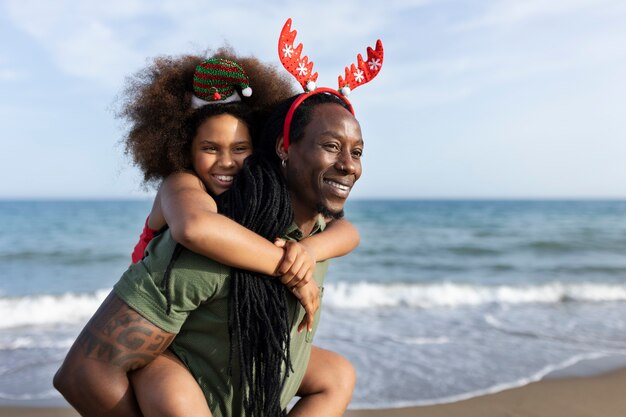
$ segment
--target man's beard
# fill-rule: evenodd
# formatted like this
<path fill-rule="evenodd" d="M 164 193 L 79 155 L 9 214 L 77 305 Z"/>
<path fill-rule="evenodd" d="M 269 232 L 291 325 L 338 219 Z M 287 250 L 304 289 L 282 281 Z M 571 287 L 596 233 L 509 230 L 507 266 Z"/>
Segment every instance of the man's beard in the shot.
<path fill-rule="evenodd" d="M 330 209 L 321 203 L 318 203 L 317 210 L 324 218 L 331 218 L 337 220 L 342 219 L 344 216 L 344 211 L 342 208 L 340 211 L 336 212 L 331 211 Z"/>

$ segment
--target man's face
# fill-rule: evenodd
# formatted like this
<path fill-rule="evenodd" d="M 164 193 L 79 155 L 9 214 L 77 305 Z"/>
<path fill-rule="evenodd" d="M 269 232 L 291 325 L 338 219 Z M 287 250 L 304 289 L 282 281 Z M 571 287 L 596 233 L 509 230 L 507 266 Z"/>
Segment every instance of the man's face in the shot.
<path fill-rule="evenodd" d="M 332 103 L 324 103 L 316 106 L 313 110 L 311 121 L 305 128 L 303 137 L 295 143 L 289 145 L 286 178 L 291 192 L 294 211 L 303 210 L 302 213 L 321 213 L 326 217 L 342 217 L 345 202 L 354 184 L 362 174 L 361 157 L 364 145 L 359 124 L 351 113 L 340 105 Z"/>

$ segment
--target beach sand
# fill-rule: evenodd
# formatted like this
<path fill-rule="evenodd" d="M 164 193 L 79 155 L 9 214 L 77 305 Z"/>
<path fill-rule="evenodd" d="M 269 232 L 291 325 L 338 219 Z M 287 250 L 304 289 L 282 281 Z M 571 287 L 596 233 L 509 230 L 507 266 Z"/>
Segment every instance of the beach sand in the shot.
<path fill-rule="evenodd" d="M 598 376 L 558 379 L 547 379 L 521 387 L 453 403 L 430 406 L 372 410 L 350 410 L 343 417 L 372 417 L 376 416 L 391 417 L 565 417 L 622 417 L 626 415 L 626 368 Z M 78 413 L 68 408 L 46 408 L 0 407 L 0 417 L 77 417 Z"/>

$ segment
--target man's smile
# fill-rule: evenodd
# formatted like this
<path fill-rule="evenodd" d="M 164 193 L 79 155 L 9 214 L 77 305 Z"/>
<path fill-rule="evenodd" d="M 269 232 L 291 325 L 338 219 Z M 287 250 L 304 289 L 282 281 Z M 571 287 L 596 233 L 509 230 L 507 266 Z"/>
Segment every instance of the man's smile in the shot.
<path fill-rule="evenodd" d="M 349 194 L 353 184 L 349 181 L 344 180 L 340 181 L 339 180 L 324 178 L 323 183 L 331 187 L 334 194 L 338 195 L 338 196 L 346 198 Z"/>

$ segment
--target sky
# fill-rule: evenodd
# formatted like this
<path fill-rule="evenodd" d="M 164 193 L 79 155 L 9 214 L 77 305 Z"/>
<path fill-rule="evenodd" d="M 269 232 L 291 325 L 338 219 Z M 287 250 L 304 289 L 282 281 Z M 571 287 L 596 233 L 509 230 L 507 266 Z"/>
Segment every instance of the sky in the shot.
<path fill-rule="evenodd" d="M 319 73 L 318 86 L 336 87 L 337 76 L 380 38 L 385 46 L 384 65 L 378 77 L 350 94 L 365 140 L 362 177 L 353 190 L 352 198 L 626 198 L 626 37 L 626 1 L 617 0 L 359 0 L 300 2 L 277 1 L 140 0 L 74 1 L 0 0 L 0 199 L 149 198 L 155 191 L 142 186 L 141 175 L 125 154 L 121 142 L 125 126 L 114 114 L 126 78 L 146 66 L 154 56 L 197 53 L 229 43 L 236 51 L 278 65 L 277 38 L 286 19 L 291 16 L 298 39 Z"/>

